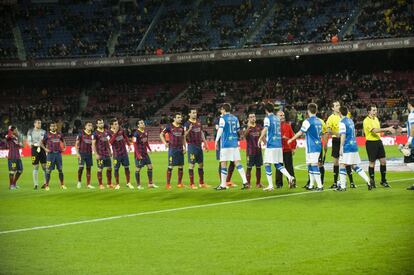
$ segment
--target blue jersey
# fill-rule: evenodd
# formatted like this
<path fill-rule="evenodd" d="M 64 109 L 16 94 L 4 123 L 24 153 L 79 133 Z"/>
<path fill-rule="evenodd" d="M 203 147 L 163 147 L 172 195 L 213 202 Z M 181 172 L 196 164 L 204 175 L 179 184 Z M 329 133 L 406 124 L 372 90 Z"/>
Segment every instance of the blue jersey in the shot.
<path fill-rule="evenodd" d="M 343 149 L 343 153 L 351 153 L 358 152 L 358 148 L 356 140 L 355 130 L 355 126 L 353 120 L 347 117 L 345 117 L 340 121 L 339 128 L 339 134 L 341 135 L 345 135 L 345 140 Z"/>
<path fill-rule="evenodd" d="M 224 114 L 220 119 L 219 124 L 219 128 L 223 129 L 223 131 L 222 135 L 220 139 L 220 147 L 223 148 L 237 148 L 238 146 L 238 132 L 240 128 L 240 125 L 238 119 L 234 115 L 230 114 Z"/>
<path fill-rule="evenodd" d="M 266 148 L 282 148 L 281 126 L 280 118 L 278 117 L 272 113 L 272 114 L 267 115 L 264 120 L 264 127 L 267 128 Z"/>
<path fill-rule="evenodd" d="M 304 121 L 300 130 L 302 132 L 306 134 L 306 152 L 309 153 L 320 153 L 322 149 L 321 135 L 322 133 L 322 124 L 320 120 L 315 116 L 311 116 Z"/>
<path fill-rule="evenodd" d="M 410 136 L 412 126 L 413 128 L 414 126 L 414 111 L 410 112 L 410 113 L 408 117 L 407 124 L 407 133 L 409 139 Z M 410 143 L 411 148 L 414 148 L 414 137 L 411 144 Z"/>

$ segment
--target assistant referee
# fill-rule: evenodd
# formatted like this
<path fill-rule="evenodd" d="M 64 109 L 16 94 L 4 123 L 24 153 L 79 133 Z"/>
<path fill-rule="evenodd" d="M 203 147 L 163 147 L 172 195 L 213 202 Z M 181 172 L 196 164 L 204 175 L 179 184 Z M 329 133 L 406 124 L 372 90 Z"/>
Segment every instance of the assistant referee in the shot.
<path fill-rule="evenodd" d="M 395 129 L 391 126 L 387 128 L 381 128 L 379 120 L 377 117 L 377 107 L 374 105 L 369 105 L 367 108 L 368 116 L 364 119 L 363 124 L 363 128 L 366 139 L 366 149 L 369 161 L 369 174 L 370 178 L 374 183 L 373 187 L 375 188 L 375 163 L 378 158 L 380 162 L 381 181 L 381 185 L 385 187 L 390 187 L 386 179 L 386 156 L 384 146 L 380 138 L 380 133 L 384 133 L 389 132 L 394 135 Z"/>
<path fill-rule="evenodd" d="M 328 131 L 332 138 L 332 151 L 331 155 L 333 158 L 333 162 L 334 182 L 331 188 L 336 190 L 338 181 L 339 171 L 339 159 L 340 143 L 339 126 L 341 119 L 340 114 L 340 110 L 339 112 L 341 106 L 340 102 L 336 100 L 332 102 L 330 106 L 332 111 L 332 113 L 328 118 L 326 122 L 326 126 Z M 353 181 L 352 170 L 350 166 L 347 166 L 347 172 L 350 182 L 351 189 L 356 187 Z"/>

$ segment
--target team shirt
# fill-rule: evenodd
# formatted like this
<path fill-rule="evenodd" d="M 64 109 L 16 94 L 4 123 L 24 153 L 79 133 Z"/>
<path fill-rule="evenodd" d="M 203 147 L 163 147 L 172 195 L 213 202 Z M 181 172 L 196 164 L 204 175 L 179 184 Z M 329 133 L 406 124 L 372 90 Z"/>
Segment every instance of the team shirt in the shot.
<path fill-rule="evenodd" d="M 282 148 L 281 124 L 280 119 L 280 118 L 272 113 L 271 114 L 267 115 L 264 120 L 264 127 L 267 128 L 267 138 L 266 147 L 269 148 Z"/>
<path fill-rule="evenodd" d="M 87 132 L 83 130 L 82 132 L 77 135 L 76 139 L 79 143 L 79 153 L 86 154 L 91 154 L 92 152 L 92 144 L 93 136 L 92 132 L 88 134 Z"/>
<path fill-rule="evenodd" d="M 184 129 L 181 125 L 177 126 L 174 126 L 174 124 L 169 124 L 163 129 L 163 133 L 168 133 L 169 135 L 169 147 L 172 148 L 176 149 L 183 150 L 183 145 Z"/>
<path fill-rule="evenodd" d="M 37 129 L 33 128 L 28 131 L 27 135 L 29 146 L 34 146 L 38 147 L 42 141 L 43 138 L 46 133 L 46 131 L 42 129 Z"/>
<path fill-rule="evenodd" d="M 109 143 L 110 137 L 108 130 L 106 130 L 100 131 L 98 128 L 93 134 L 91 139 L 96 141 L 95 145 L 97 154 L 102 157 L 109 157 L 110 155 L 110 147 Z"/>
<path fill-rule="evenodd" d="M 135 157 L 136 159 L 140 159 L 144 158 L 148 156 L 148 152 L 147 149 L 151 151 L 148 141 L 148 132 L 144 130 L 144 132 L 138 129 L 134 132 L 133 136 L 133 140 Z"/>
<path fill-rule="evenodd" d="M 202 143 L 202 132 L 203 130 L 201 122 L 197 120 L 194 122 L 193 122 L 189 120 L 184 125 L 184 130 L 187 131 L 190 127 L 191 124 L 192 126 L 192 127 L 187 137 L 187 140 L 188 144 L 194 145 L 198 147 L 201 147 Z"/>
<path fill-rule="evenodd" d="M 327 128 L 332 129 L 330 130 L 334 133 L 339 133 L 339 124 L 341 120 L 341 117 L 339 115 L 335 114 L 331 114 L 328 118 L 326 124 Z M 334 137 L 337 137 L 337 135 L 335 134 L 331 135 Z"/>
<path fill-rule="evenodd" d="M 319 118 L 318 118 L 314 115 L 305 120 L 302 124 L 300 131 L 306 134 L 306 149 L 307 153 L 320 153 L 322 149 L 321 135 L 322 133 L 322 124 Z"/>
<path fill-rule="evenodd" d="M 414 126 L 414 111 L 413 111 L 408 115 L 407 126 L 407 133 L 409 139 L 410 136 L 412 126 L 413 128 Z M 414 137 L 411 144 L 412 148 L 414 148 Z"/>
<path fill-rule="evenodd" d="M 240 128 L 240 125 L 237 117 L 231 114 L 224 114 L 220 119 L 219 124 L 219 128 L 223 129 L 223 132 L 220 139 L 220 147 L 224 149 L 225 148 L 238 148 L 238 132 Z"/>
<path fill-rule="evenodd" d="M 351 153 L 358 152 L 358 148 L 356 140 L 355 130 L 355 126 L 353 120 L 347 117 L 345 117 L 341 120 L 340 125 L 340 129 L 339 134 L 341 135 L 345 135 L 345 140 L 343 148 L 343 153 Z"/>
<path fill-rule="evenodd" d="M 54 132 L 54 133 L 49 131 L 44 137 L 43 139 L 43 143 L 50 153 L 59 153 L 61 152 L 60 143 L 61 141 L 64 142 L 64 139 L 62 134 L 58 132 Z"/>
<path fill-rule="evenodd" d="M 258 140 L 260 136 L 262 129 L 263 128 L 259 125 L 257 124 L 253 127 L 251 127 L 246 130 L 247 131 L 245 136 L 246 136 L 247 149 L 246 152 L 248 156 L 256 155 L 257 153 L 261 152 L 261 148 L 258 145 Z"/>
<path fill-rule="evenodd" d="M 116 133 L 112 132 L 112 129 L 108 131 L 110 138 L 109 143 L 111 144 L 114 158 L 126 156 L 128 155 L 126 147 L 129 143 L 128 137 L 125 131 L 124 130 L 120 130 Z"/>
<path fill-rule="evenodd" d="M 9 150 L 8 155 L 8 159 L 11 160 L 15 160 L 20 159 L 20 154 L 19 150 L 21 147 L 18 141 L 18 137 L 17 137 L 11 132 L 9 132 L 6 136 L 7 146 Z"/>
<path fill-rule="evenodd" d="M 380 140 L 380 136 L 379 133 L 375 133 L 371 130 L 375 128 L 378 129 L 380 128 L 380 123 L 377 117 L 372 118 L 368 116 L 364 119 L 363 123 L 363 127 L 366 139 L 366 140 L 371 141 L 375 141 Z"/>

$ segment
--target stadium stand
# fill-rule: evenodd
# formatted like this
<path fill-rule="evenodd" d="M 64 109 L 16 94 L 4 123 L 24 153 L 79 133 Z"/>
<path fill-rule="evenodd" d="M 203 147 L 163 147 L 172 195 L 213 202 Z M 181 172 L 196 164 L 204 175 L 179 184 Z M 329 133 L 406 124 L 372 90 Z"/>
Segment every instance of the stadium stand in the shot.
<path fill-rule="evenodd" d="M 25 0 L 14 10 L 3 12 L 10 15 L 1 19 L 0 58 L 17 59 L 17 48 L 16 35 L 11 30 L 16 27 L 21 34 L 27 59 L 145 55 L 173 53 L 229 48 L 253 47 L 270 44 L 274 45 L 328 42 L 335 36 L 340 40 L 377 38 L 401 37 L 414 35 L 414 10 L 411 2 L 404 0 L 370 1 L 347 0 L 343 1 L 326 0 L 308 1 L 301 0 L 287 1 L 255 0 L 205 0 L 191 1 L 187 0 L 173 1 L 147 0 L 119 2 L 115 1 L 72 1 L 63 0 L 53 3 L 33 3 Z"/>

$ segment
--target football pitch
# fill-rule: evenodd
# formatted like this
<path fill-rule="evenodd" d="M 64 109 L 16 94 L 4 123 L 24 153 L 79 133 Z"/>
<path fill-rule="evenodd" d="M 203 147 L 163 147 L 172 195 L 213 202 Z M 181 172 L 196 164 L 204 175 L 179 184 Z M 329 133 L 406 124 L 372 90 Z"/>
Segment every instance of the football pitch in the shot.
<path fill-rule="evenodd" d="M 331 171 L 326 172 L 325 192 L 307 191 L 301 187 L 306 183 L 307 171 L 295 169 L 298 188 L 289 190 L 285 180 L 283 188 L 269 193 L 258 189 L 240 190 L 241 180 L 236 169 L 232 180 L 240 186 L 225 191 L 181 189 L 176 189 L 177 169 L 173 171 L 172 190 L 165 190 L 167 153 L 151 153 L 154 166 L 154 181 L 160 189 L 130 190 L 126 188 L 123 167 L 120 171 L 121 190 L 77 189 L 77 160 L 75 156 L 64 156 L 63 163 L 67 191 L 59 188 L 57 171 L 53 172 L 49 192 L 32 189 L 32 168 L 29 157 L 23 160 L 24 172 L 19 182 L 20 190 L 8 190 L 7 160 L 0 159 L 0 274 L 200 274 L 373 274 L 412 274 L 414 266 L 412 259 L 414 248 L 414 192 L 405 190 L 414 182 L 414 172 L 388 172 L 388 181 L 392 187 L 387 189 L 379 185 L 380 173 L 376 173 L 377 188 L 369 192 L 359 175 L 353 174 L 358 188 L 336 193 L 328 189 L 332 182 L 333 175 Z M 217 163 L 214 150 L 205 154 L 205 181 L 213 187 L 218 184 Z M 294 156 L 294 165 L 304 164 L 304 151 L 299 149 Z M 402 158 L 395 147 L 386 147 L 388 158 Z M 97 186 L 95 162 L 92 171 L 92 184 Z M 146 167 L 141 173 L 141 183 L 147 184 Z M 184 169 L 184 183 L 188 186 L 188 171 Z M 365 148 L 360 148 L 361 159 L 366 160 Z M 131 183 L 135 183 L 133 164 L 131 170 Z M 262 168 L 262 184 L 268 185 Z M 39 173 L 39 182 L 43 182 L 43 173 Z M 253 168 L 252 187 L 255 182 L 255 173 Z M 196 183 L 199 177 L 195 169 Z M 134 164 L 132 153 L 129 158 Z"/>

